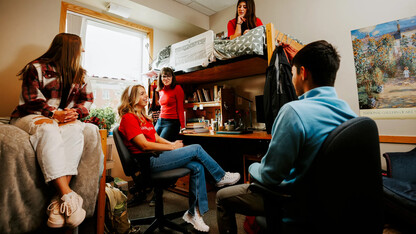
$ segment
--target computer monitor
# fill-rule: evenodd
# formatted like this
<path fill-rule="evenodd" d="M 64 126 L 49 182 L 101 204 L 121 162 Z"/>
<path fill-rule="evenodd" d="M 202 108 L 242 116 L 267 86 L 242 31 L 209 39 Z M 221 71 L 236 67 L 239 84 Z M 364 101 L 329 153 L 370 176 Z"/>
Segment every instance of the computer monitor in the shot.
<path fill-rule="evenodd" d="M 264 103 L 263 99 L 264 95 L 257 95 L 259 96 L 255 96 L 256 113 L 257 123 L 265 123 Z"/>

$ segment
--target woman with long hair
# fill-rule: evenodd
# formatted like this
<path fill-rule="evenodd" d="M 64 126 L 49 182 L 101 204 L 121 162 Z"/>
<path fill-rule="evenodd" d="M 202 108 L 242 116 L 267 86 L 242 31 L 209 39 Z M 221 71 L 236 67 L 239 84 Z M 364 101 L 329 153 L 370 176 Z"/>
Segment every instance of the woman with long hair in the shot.
<path fill-rule="evenodd" d="M 209 227 L 203 221 L 202 215 L 208 211 L 208 201 L 206 188 L 205 175 L 205 168 L 216 182 L 216 187 L 221 187 L 237 183 L 240 178 L 240 173 L 235 173 L 225 172 L 211 156 L 199 145 L 194 145 L 184 146 L 182 141 L 178 140 L 171 142 L 159 136 L 152 124 L 151 118 L 146 115 L 145 108 L 148 102 L 148 96 L 144 87 L 140 85 L 135 85 L 126 88 L 121 97 L 121 103 L 118 109 L 121 120 L 119 130 L 123 138 L 124 143 L 127 147 L 134 157 L 144 157 L 140 154 L 151 151 L 161 151 L 158 157 L 151 157 L 149 165 L 151 172 L 158 172 L 183 167 L 189 168 L 191 171 L 189 186 L 189 209 L 184 214 L 183 219 L 187 222 L 192 224 L 195 229 L 204 232 L 209 232 Z"/>
<path fill-rule="evenodd" d="M 255 10 L 255 5 L 254 0 L 239 0 L 237 4 L 236 13 L 235 18 L 229 21 L 227 26 L 228 36 L 231 40 L 236 38 L 247 33 L 251 29 L 263 25 L 262 21 L 256 17 Z"/>
<path fill-rule="evenodd" d="M 49 48 L 43 55 L 27 64 L 18 74 L 22 80 L 22 89 L 19 104 L 11 115 L 11 123 L 29 133 L 31 142 L 35 152 L 46 183 L 52 184 L 57 189 L 57 193 L 52 199 L 47 209 L 48 217 L 47 226 L 54 228 L 66 226 L 73 228 L 77 226 L 84 220 L 86 212 L 82 207 L 83 200 L 69 185 L 71 178 L 78 174 L 77 170 L 84 146 L 84 138 L 83 134 L 84 124 L 78 120 L 89 115 L 89 109 L 93 101 L 91 86 L 85 76 L 85 71 L 81 66 L 81 54 L 83 50 L 80 37 L 74 34 L 60 33 L 53 40 Z"/>
<path fill-rule="evenodd" d="M 157 132 L 161 137 L 170 141 L 174 141 L 176 140 L 181 128 L 185 128 L 184 111 L 184 92 L 181 86 L 176 83 L 176 78 L 174 73 L 172 69 L 168 67 L 163 67 L 158 77 L 157 88 L 158 93 L 159 91 L 159 101 L 161 108 L 160 115 L 158 119 L 155 127 Z"/>

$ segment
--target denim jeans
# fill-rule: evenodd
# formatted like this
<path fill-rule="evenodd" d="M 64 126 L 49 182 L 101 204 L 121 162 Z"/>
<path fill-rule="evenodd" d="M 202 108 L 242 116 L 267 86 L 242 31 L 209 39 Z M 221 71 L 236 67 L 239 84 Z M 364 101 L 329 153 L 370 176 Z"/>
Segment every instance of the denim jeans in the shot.
<path fill-rule="evenodd" d="M 171 119 L 159 118 L 157 121 L 155 128 L 158 135 L 167 140 L 173 142 L 176 140 L 178 135 L 180 131 L 180 123 L 179 119 Z"/>
<path fill-rule="evenodd" d="M 83 130 L 86 124 L 77 120 L 73 123 L 61 126 L 58 126 L 57 122 L 41 115 L 36 115 L 28 115 L 11 121 L 12 124 L 27 132 L 30 136 L 29 139 L 34 149 L 39 164 L 44 176 L 46 183 L 66 175 L 77 175 L 79 162 L 84 148 L 84 141 Z"/>
<path fill-rule="evenodd" d="M 166 151 L 160 154 L 159 157 L 150 157 L 150 165 L 152 172 L 157 172 L 169 170 L 182 167 L 189 168 L 191 172 L 189 184 L 189 208 L 188 212 L 194 215 L 195 206 L 198 206 L 200 213 L 203 214 L 208 211 L 208 201 L 206 187 L 204 167 L 210 173 L 216 182 L 220 181 L 225 176 L 225 172 L 213 158 L 199 145 L 195 144 L 196 145 L 191 145 L 171 151 Z"/>

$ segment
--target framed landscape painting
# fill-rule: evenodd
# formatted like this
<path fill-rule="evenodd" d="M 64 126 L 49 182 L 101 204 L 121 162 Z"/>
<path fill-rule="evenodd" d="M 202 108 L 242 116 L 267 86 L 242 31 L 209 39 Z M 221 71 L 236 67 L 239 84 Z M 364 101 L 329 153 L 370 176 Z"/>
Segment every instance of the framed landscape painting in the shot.
<path fill-rule="evenodd" d="M 416 118 L 416 16 L 393 21 L 351 31 L 355 67 L 359 101 L 360 115 L 380 119 Z"/>

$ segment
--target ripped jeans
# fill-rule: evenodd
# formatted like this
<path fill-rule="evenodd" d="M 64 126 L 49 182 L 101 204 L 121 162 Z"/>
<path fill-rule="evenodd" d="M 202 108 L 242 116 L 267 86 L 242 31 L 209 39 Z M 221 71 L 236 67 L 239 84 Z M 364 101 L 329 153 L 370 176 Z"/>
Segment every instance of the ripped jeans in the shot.
<path fill-rule="evenodd" d="M 59 126 L 55 120 L 39 115 L 28 115 L 21 118 L 12 119 L 11 124 L 15 125 L 26 132 L 30 135 L 30 141 L 37 155 L 37 159 L 45 179 L 46 184 L 47 183 L 60 177 L 70 175 L 77 175 L 79 162 L 83 151 L 84 143 L 84 139 L 83 132 L 85 124 L 77 120 L 74 122 Z"/>

